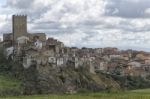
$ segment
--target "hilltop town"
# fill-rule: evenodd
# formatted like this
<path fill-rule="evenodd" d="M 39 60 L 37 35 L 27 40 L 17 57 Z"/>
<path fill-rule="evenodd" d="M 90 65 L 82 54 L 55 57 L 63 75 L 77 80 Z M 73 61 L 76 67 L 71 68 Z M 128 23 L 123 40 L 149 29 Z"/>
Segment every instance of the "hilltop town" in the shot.
<path fill-rule="evenodd" d="M 54 69 L 63 68 L 67 69 L 67 67 L 75 69 L 75 70 L 84 67 L 86 67 L 91 74 L 95 74 L 99 72 L 106 74 L 116 75 L 123 76 L 121 77 L 126 76 L 141 77 L 146 79 L 150 74 L 150 53 L 144 52 L 145 51 L 124 50 L 120 50 L 116 48 L 109 47 L 105 48 L 90 48 L 82 47 L 84 48 L 71 47 L 67 47 L 60 41 L 51 37 L 46 37 L 46 33 L 29 33 L 27 30 L 27 16 L 23 15 L 13 15 L 12 18 L 12 27 L 12 33 L 4 33 L 3 36 L 3 42 L 2 40 L 1 45 L 5 50 L 5 55 L 8 60 L 12 60 L 17 62 L 22 65 L 25 69 L 27 69 L 35 65 L 36 65 L 36 69 L 42 74 L 44 74 L 42 76 L 49 73 L 49 67 L 53 68 Z"/>
<path fill-rule="evenodd" d="M 27 15 L 12 15 L 12 33 L 3 33 L 3 41 L 0 42 L 0 46 L 4 51 L 4 56 L 7 61 L 1 61 L 3 62 L 0 68 L 5 71 L 10 72 L 12 76 L 20 80 L 21 80 L 21 88 L 22 90 L 17 93 L 22 94 L 31 94 L 64 93 L 68 92 L 71 93 L 79 92 L 81 90 L 100 91 L 105 90 L 119 90 L 127 88 L 129 89 L 142 88 L 149 87 L 150 67 L 150 53 L 142 51 L 128 50 L 120 50 L 116 48 L 111 47 L 103 48 L 88 48 L 84 47 L 82 48 L 72 47 L 68 47 L 64 45 L 64 43 L 58 40 L 51 37 L 46 37 L 46 33 L 32 33 L 28 32 L 27 27 Z"/>

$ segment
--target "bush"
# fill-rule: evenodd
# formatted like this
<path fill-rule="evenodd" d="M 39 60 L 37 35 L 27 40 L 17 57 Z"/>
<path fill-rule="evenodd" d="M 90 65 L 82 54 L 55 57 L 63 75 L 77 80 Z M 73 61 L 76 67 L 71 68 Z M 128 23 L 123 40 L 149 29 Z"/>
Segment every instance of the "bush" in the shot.
<path fill-rule="evenodd" d="M 10 69 L 11 68 L 9 63 L 6 59 L 4 55 L 4 49 L 0 48 L 0 71 L 1 73 L 8 72 Z"/>
<path fill-rule="evenodd" d="M 16 96 L 21 95 L 21 94 L 20 90 L 8 89 L 4 89 L 6 90 L 0 90 L 0 96 Z"/>
<path fill-rule="evenodd" d="M 92 91 L 84 88 L 80 88 L 79 90 L 78 88 L 78 93 L 91 93 Z"/>

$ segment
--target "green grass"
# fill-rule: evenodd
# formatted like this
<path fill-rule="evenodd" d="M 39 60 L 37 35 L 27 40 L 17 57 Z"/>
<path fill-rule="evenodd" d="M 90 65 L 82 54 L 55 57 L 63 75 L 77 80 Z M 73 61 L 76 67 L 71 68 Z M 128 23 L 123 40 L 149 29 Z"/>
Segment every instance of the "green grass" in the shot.
<path fill-rule="evenodd" d="M 150 99 L 150 89 L 145 89 L 147 90 L 137 90 L 125 92 L 111 93 L 97 93 L 83 94 L 67 95 L 44 95 L 30 96 L 26 96 L 10 97 L 1 97 L 0 99 Z"/>
<path fill-rule="evenodd" d="M 0 75 L 0 90 L 13 89 L 19 89 L 20 84 L 19 81 L 16 80 L 7 76 L 8 75 Z"/>

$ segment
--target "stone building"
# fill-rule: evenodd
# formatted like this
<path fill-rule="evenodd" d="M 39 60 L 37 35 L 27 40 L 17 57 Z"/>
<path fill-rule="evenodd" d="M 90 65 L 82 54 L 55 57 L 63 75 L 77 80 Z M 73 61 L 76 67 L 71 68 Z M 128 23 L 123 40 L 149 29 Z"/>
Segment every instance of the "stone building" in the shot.
<path fill-rule="evenodd" d="M 61 42 L 53 38 L 50 38 L 46 39 L 46 37 L 45 33 L 29 33 L 27 30 L 27 16 L 21 15 L 13 15 L 12 18 L 12 33 L 7 33 L 3 35 L 3 39 L 4 45 L 6 49 L 12 49 L 8 56 L 8 57 L 13 54 L 14 58 L 19 59 L 16 57 L 22 57 L 23 61 L 21 61 L 24 67 L 25 68 L 29 68 L 32 64 L 36 64 L 37 66 L 37 67 L 49 64 L 53 66 L 54 67 L 61 67 L 66 65 L 71 59 L 71 63 L 72 61 L 74 67 L 77 68 L 79 65 L 79 61 L 75 54 L 76 53 L 78 49 L 74 48 L 64 47 L 64 44 Z"/>
<path fill-rule="evenodd" d="M 13 15 L 12 18 L 12 33 L 4 33 L 3 36 L 4 46 L 9 47 L 11 46 L 16 47 L 18 42 L 17 42 L 20 37 L 24 37 L 29 38 L 32 42 L 36 37 L 40 37 L 38 38 L 42 41 L 46 41 L 46 37 L 45 33 L 29 33 L 27 30 L 27 16 L 25 15 Z"/>
<path fill-rule="evenodd" d="M 25 36 L 27 36 L 27 16 L 25 15 L 20 15 L 22 16 L 19 15 L 15 16 L 17 15 L 13 15 L 12 20 L 13 22 L 12 23 L 13 29 L 12 27 L 13 33 L 13 40 L 16 41 L 18 37 Z"/>

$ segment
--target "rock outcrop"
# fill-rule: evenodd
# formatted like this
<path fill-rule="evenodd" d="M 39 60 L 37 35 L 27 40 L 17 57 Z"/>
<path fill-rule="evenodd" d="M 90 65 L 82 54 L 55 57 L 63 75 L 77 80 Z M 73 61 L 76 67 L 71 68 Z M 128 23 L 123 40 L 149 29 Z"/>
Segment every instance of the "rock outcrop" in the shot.
<path fill-rule="evenodd" d="M 83 66 L 82 68 L 75 69 L 68 66 L 62 68 L 60 67 L 55 67 L 55 68 L 50 65 L 45 65 L 47 66 L 32 66 L 29 68 L 24 70 L 24 76 L 23 85 L 22 83 L 24 94 L 39 94 L 58 93 L 74 93 L 79 92 L 84 90 L 93 92 L 104 91 L 108 90 L 111 91 L 115 91 L 120 90 L 120 87 L 118 83 L 111 78 L 106 78 L 99 74 L 91 74 L 87 68 Z"/>

